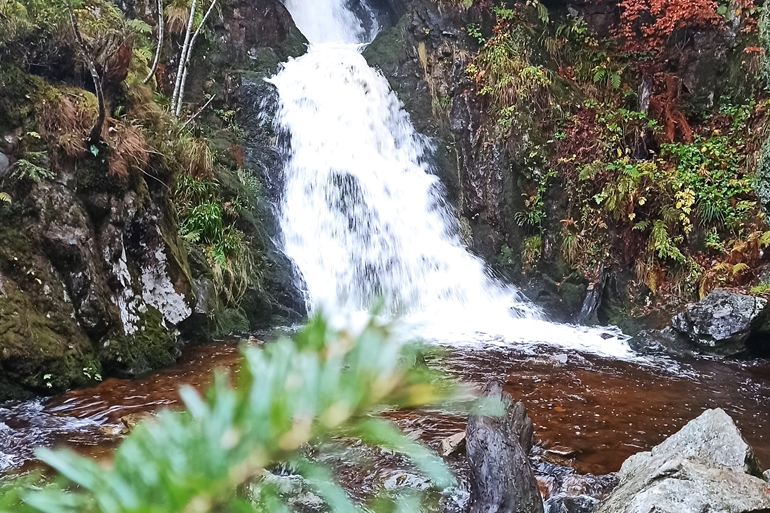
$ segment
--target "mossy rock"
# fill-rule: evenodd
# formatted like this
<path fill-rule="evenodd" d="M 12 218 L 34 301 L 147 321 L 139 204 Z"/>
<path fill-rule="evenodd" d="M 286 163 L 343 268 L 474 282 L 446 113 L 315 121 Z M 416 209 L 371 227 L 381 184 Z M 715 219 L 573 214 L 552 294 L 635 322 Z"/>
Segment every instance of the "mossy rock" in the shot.
<path fill-rule="evenodd" d="M 99 349 L 99 358 L 106 374 L 127 377 L 133 377 L 148 373 L 153 370 L 168 366 L 174 363 L 179 354 L 179 340 L 165 325 L 161 313 L 154 307 L 147 305 L 142 305 L 138 312 L 140 318 L 136 325 L 136 331 L 129 334 L 115 334 L 104 341 Z"/>
<path fill-rule="evenodd" d="M 569 312 L 579 312 L 585 297 L 587 289 L 587 285 L 584 280 L 582 281 L 575 280 L 573 281 L 566 281 L 561 284 L 559 288 L 559 294 L 562 301 L 563 301 L 565 310 Z"/>
<path fill-rule="evenodd" d="M 60 293 L 61 301 L 35 297 L 21 290 L 16 282 L 0 275 L 0 368 L 0 401 L 21 395 L 25 390 L 44 394 L 61 392 L 69 388 L 86 385 L 89 381 L 85 373 L 86 368 L 92 373 L 99 372 L 100 367 L 94 356 L 90 340 L 73 320 L 72 307 L 64 302 L 63 288 L 49 285 L 42 286 L 45 295 L 55 296 Z"/>

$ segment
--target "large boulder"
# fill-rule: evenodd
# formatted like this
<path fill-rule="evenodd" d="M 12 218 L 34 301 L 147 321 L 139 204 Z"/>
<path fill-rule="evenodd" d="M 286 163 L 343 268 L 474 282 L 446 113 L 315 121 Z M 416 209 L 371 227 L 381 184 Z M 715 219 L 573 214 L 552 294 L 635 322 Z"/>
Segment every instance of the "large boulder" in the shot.
<path fill-rule="evenodd" d="M 599 507 L 596 513 L 704 513 L 709 512 L 744 513 L 770 510 L 770 485 L 760 478 L 761 472 L 752 450 L 742 437 L 731 418 L 721 408 L 707 411 L 651 451 L 636 454 L 625 461 L 619 473 L 620 484 Z"/>
<path fill-rule="evenodd" d="M 686 337 L 703 352 L 724 355 L 736 354 L 746 350 L 746 343 L 751 336 L 770 331 L 770 311 L 767 307 L 767 300 L 761 298 L 729 292 L 718 288 L 700 301 L 687 307 L 687 309 L 672 319 L 673 328 Z"/>
<path fill-rule="evenodd" d="M 486 386 L 485 394 L 489 401 L 482 401 L 469 418 L 466 430 L 466 451 L 470 472 L 471 497 L 470 513 L 543 513 L 543 504 L 536 480 L 526 454 L 532 444 L 532 425 L 522 404 L 514 403 L 510 395 L 502 390 L 498 383 Z M 496 404 L 502 406 L 501 415 L 489 414 L 484 408 Z"/>

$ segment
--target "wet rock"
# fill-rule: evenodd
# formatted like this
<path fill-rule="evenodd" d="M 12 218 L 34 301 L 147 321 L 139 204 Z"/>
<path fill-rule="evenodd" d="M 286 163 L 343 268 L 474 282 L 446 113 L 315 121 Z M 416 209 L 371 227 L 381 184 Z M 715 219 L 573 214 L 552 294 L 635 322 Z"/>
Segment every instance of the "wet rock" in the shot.
<path fill-rule="evenodd" d="M 688 306 L 686 310 L 672 319 L 672 325 L 675 330 L 684 335 L 702 351 L 720 355 L 733 355 L 746 350 L 746 343 L 751 335 L 770 331 L 770 311 L 767 307 L 767 300 L 760 298 L 717 289 L 697 303 Z"/>
<path fill-rule="evenodd" d="M 485 390 L 485 396 L 501 405 L 503 409 L 500 416 L 490 416 L 483 401 L 469 418 L 466 433 L 466 452 L 470 470 L 471 499 L 470 513 L 514 513 L 539 513 L 543 511 L 543 504 L 536 480 L 526 454 L 531 446 L 532 434 L 531 422 L 526 416 L 526 409 L 520 403 L 514 404 L 510 395 L 502 390 L 499 384 L 489 384 Z M 529 444 L 525 452 L 525 444 Z"/>
<path fill-rule="evenodd" d="M 693 355 L 698 353 L 697 347 L 686 337 L 682 334 L 669 326 L 661 330 L 645 330 L 640 332 L 629 340 L 629 344 L 632 349 L 642 354 L 670 354 L 684 356 L 689 355 Z"/>
<path fill-rule="evenodd" d="M 466 435 L 465 431 L 446 438 L 441 441 L 440 450 L 441 456 L 446 458 L 455 454 L 464 449 L 465 449 Z"/>
<path fill-rule="evenodd" d="M 132 431 L 135 427 L 141 423 L 155 418 L 154 414 L 146 412 L 142 412 L 138 413 L 129 414 L 120 418 L 121 423 L 123 424 L 127 432 Z"/>
<path fill-rule="evenodd" d="M 404 472 L 398 472 L 387 478 L 383 483 L 383 488 L 386 490 L 408 489 L 417 490 L 428 490 L 433 486 L 430 480 L 426 477 Z"/>
<path fill-rule="evenodd" d="M 262 491 L 265 487 L 269 487 L 280 495 L 284 500 L 290 511 L 298 513 L 320 513 L 330 511 L 323 500 L 317 495 L 311 491 L 309 486 L 302 476 L 296 475 L 280 475 L 264 470 L 262 475 L 248 486 L 246 493 L 251 500 L 257 502 Z"/>
<path fill-rule="evenodd" d="M 544 502 L 544 513 L 591 513 L 599 503 L 599 500 L 586 495 L 574 496 L 570 496 L 559 495 L 550 498 Z"/>
<path fill-rule="evenodd" d="M 4 153 L 0 152 L 0 179 L 4 178 L 8 171 L 10 167 L 10 161 L 8 157 Z"/>
<path fill-rule="evenodd" d="M 738 513 L 770 509 L 770 487 L 760 478 L 761 474 L 752 450 L 744 440 L 730 417 L 721 409 L 707 411 L 649 452 L 638 453 L 625 461 L 619 474 L 620 482 L 618 487 L 597 509 L 597 513 L 665 513 L 721 511 Z"/>

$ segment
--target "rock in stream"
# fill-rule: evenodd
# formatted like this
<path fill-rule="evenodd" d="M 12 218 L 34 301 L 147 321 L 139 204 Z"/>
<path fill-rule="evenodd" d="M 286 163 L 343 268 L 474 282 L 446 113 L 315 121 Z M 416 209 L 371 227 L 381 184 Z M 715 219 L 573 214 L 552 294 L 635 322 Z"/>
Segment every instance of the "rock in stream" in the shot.
<path fill-rule="evenodd" d="M 731 418 L 721 408 L 707 411 L 649 452 L 643 452 L 633 455 L 624 462 L 619 474 L 620 484 L 599 507 L 595 513 L 744 513 L 770 511 L 770 487 L 762 478 L 760 468 L 751 448 L 744 440 Z"/>
<path fill-rule="evenodd" d="M 469 418 L 466 433 L 467 457 L 470 469 L 471 485 L 470 513 L 543 513 L 543 503 L 533 471 L 527 458 L 527 454 L 532 445 L 533 428 L 522 403 L 514 403 L 509 393 L 503 391 L 499 384 L 489 384 L 485 390 L 485 395 L 492 401 L 499 401 L 504 410 L 500 416 L 490 415 L 484 408 L 492 405 L 482 401 Z"/>

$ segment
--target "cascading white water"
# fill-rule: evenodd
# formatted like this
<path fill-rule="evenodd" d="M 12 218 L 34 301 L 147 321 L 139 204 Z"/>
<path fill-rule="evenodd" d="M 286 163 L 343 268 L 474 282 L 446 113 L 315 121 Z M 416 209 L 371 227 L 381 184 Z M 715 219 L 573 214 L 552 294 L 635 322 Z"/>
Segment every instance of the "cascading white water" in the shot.
<path fill-rule="evenodd" d="M 454 341 L 489 340 L 506 342 L 545 341 L 624 357 L 631 354 L 622 340 L 605 341 L 599 333 L 541 321 L 539 311 L 512 286 L 505 286 L 487 275 L 483 262 L 469 253 L 460 241 L 455 219 L 445 204 L 437 177 L 430 173 L 427 155 L 431 148 L 425 138 L 417 134 L 384 77 L 370 67 L 360 53 L 360 24 L 353 22 L 343 0 L 286 0 L 286 5 L 311 44 L 307 55 L 288 61 L 271 81 L 278 89 L 281 104 L 276 118 L 277 127 L 291 136 L 285 170 L 285 187 L 280 210 L 285 253 L 294 260 L 305 281 L 310 309 L 349 314 L 368 310 L 377 298 L 382 298 L 386 314 L 398 314 L 423 337 Z"/>
<path fill-rule="evenodd" d="M 352 12 L 348 9 L 344 0 L 283 0 L 284 4 L 290 12 L 297 26 L 309 41 L 314 44 L 336 43 L 349 44 L 362 43 L 365 32 L 361 23 Z"/>

